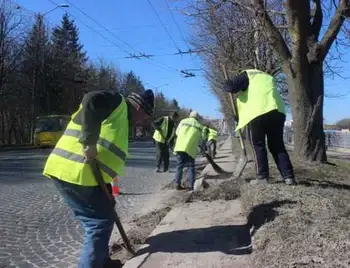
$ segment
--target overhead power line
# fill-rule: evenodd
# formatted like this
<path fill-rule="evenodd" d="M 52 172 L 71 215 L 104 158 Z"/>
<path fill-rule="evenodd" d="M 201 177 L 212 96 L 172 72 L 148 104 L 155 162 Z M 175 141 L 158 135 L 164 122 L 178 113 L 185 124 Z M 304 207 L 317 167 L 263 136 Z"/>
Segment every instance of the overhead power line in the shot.
<path fill-rule="evenodd" d="M 189 55 L 194 54 L 195 54 L 205 51 L 202 49 L 198 49 L 192 50 L 190 47 L 187 51 L 183 51 L 179 50 L 176 54 L 175 52 L 174 55 L 178 55 L 191 54 Z"/>
<path fill-rule="evenodd" d="M 161 25 L 157 24 L 152 24 L 148 25 L 134 25 L 126 27 L 116 28 L 106 28 L 110 31 L 114 32 L 130 30 L 136 29 L 151 28 L 157 28 L 162 27 Z"/>
<path fill-rule="evenodd" d="M 180 50 L 175 41 L 173 38 L 165 25 L 159 15 L 152 3 L 151 0 L 147 0 L 151 7 L 153 11 L 157 17 L 162 26 L 169 37 L 172 41 L 174 45 L 176 48 L 176 49 Z"/>
<path fill-rule="evenodd" d="M 94 22 L 102 28 L 107 32 L 110 34 L 120 42 L 124 44 L 124 45 L 128 47 L 132 50 L 137 51 L 136 49 L 135 49 L 130 45 L 126 42 L 121 39 L 112 32 L 107 28 L 95 19 L 78 7 L 70 1 L 68 0 L 66 0 L 66 2 L 75 8 L 79 11 L 84 15 Z"/>
<path fill-rule="evenodd" d="M 131 55 L 131 53 L 130 53 L 121 46 L 112 41 L 108 38 L 106 37 L 102 34 L 94 29 L 83 21 L 78 19 L 78 18 L 71 13 L 65 10 L 65 12 L 71 16 L 73 18 L 81 22 L 84 26 L 88 28 L 97 34 L 104 39 L 109 42 L 114 46 L 118 48 L 124 52 L 125 53 L 129 55 Z M 55 5 L 58 5 L 52 0 L 47 0 L 50 2 Z"/>
<path fill-rule="evenodd" d="M 66 2 L 70 4 L 78 10 L 85 16 L 99 25 L 103 28 L 119 41 L 133 50 L 138 54 L 132 53 L 130 52 L 121 46 L 121 45 L 114 42 L 99 32 L 94 29 L 89 25 L 83 21 L 78 19 L 71 13 L 65 10 L 65 12 L 75 19 L 79 21 L 88 28 L 100 36 L 104 39 L 109 42 L 114 46 L 118 48 L 124 52 L 129 55 L 127 58 L 142 59 L 147 63 L 167 71 L 171 71 L 183 74 L 185 77 L 189 77 L 181 71 L 172 67 L 162 63 L 157 63 L 156 61 L 149 59 L 154 55 L 148 55 L 144 53 L 139 52 L 130 45 L 118 37 L 109 30 L 95 19 L 93 18 L 85 12 L 83 11 L 75 5 L 70 2 L 72 1 L 67 0 Z M 57 6 L 59 4 L 57 4 L 52 0 L 48 0 L 48 1 Z"/>
<path fill-rule="evenodd" d="M 133 58 L 137 59 L 146 58 L 148 59 L 153 57 L 155 55 L 147 55 L 143 53 L 139 53 L 141 54 L 136 55 L 138 54 L 134 54 L 130 56 L 124 58 L 129 58 L 129 59 Z"/>
<path fill-rule="evenodd" d="M 167 0 L 164 0 L 169 11 L 171 15 L 172 19 L 176 26 L 184 42 L 187 43 L 185 38 L 179 25 L 176 20 L 172 10 L 171 9 L 169 5 Z"/>
<path fill-rule="evenodd" d="M 137 58 L 133 56 L 136 54 L 131 53 L 125 49 L 120 45 L 114 42 L 99 32 L 94 29 L 86 23 L 83 21 L 79 19 L 71 13 L 67 11 L 64 11 L 68 14 L 73 18 L 79 21 L 85 26 L 94 32 L 107 41 L 127 54 L 132 58 Z M 179 72 L 179 70 L 173 68 L 166 65 L 161 64 L 157 64 L 151 61 L 146 57 L 146 63 L 148 63 L 154 66 L 167 71 L 172 71 Z M 47 0 L 50 2 L 55 5 L 58 5 L 52 0 Z"/>
<path fill-rule="evenodd" d="M 126 42 L 121 39 L 112 32 L 98 21 L 85 12 L 81 9 L 72 3 L 71 2 L 70 0 L 65 1 L 70 4 L 75 8 L 80 11 L 83 15 L 87 17 L 101 27 L 110 34 L 125 45 L 129 47 L 132 50 L 137 52 L 139 54 L 137 55 L 134 53 L 129 53 L 128 51 L 129 57 L 130 58 L 140 59 L 144 58 L 148 60 L 150 59 L 152 55 L 147 55 L 144 53 L 139 52 L 134 48 Z M 179 72 L 179 70 L 173 68 L 165 65 L 166 64 L 159 64 L 161 63 L 155 64 L 153 63 L 155 62 L 147 61 L 149 63 L 154 66 L 165 69 L 166 68 L 173 71 Z"/>

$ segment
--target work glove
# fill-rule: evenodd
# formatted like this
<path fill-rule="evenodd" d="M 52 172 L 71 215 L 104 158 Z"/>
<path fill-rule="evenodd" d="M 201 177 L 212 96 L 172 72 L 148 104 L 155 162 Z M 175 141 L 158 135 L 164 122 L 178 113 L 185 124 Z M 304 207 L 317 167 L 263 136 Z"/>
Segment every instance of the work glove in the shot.
<path fill-rule="evenodd" d="M 86 162 L 88 162 L 96 158 L 98 154 L 97 150 L 96 145 L 88 145 L 84 147 L 83 152 L 84 157 Z"/>

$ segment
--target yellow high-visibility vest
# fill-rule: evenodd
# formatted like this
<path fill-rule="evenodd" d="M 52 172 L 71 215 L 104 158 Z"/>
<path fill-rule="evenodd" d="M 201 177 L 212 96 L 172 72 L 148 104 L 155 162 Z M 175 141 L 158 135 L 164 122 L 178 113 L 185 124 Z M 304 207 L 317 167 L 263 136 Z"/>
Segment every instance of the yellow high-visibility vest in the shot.
<path fill-rule="evenodd" d="M 209 140 L 208 139 L 208 130 L 209 130 L 207 126 L 204 126 L 202 132 L 202 139 L 205 141 Z"/>
<path fill-rule="evenodd" d="M 89 164 L 84 163 L 83 150 L 83 146 L 79 141 L 82 129 L 81 125 L 75 123 L 74 119 L 82 109 L 81 104 L 78 111 L 72 115 L 72 119 L 68 125 L 66 130 L 47 160 L 43 173 L 46 177 L 54 177 L 67 182 L 79 185 L 88 186 L 94 186 L 98 185 L 93 175 Z M 124 168 L 128 150 L 128 140 L 129 128 L 127 109 L 127 105 L 123 97 L 121 104 L 102 122 L 100 134 L 97 144 L 98 155 L 96 160 L 98 161 L 104 181 L 109 184 L 116 175 L 125 175 Z"/>
<path fill-rule="evenodd" d="M 202 132 L 203 126 L 194 118 L 186 118 L 181 121 L 176 131 L 177 138 L 176 143 L 174 148 L 174 152 L 185 152 L 190 156 L 195 159 L 197 152 L 197 148 L 202 137 Z"/>
<path fill-rule="evenodd" d="M 246 126 L 250 121 L 259 116 L 269 112 L 273 110 L 277 110 L 280 112 L 285 114 L 285 106 L 282 98 L 277 90 L 276 83 L 274 77 L 264 72 L 255 69 L 246 70 L 249 80 L 249 86 L 247 90 L 240 92 L 237 98 L 237 106 L 239 117 L 239 121 L 237 126 L 236 131 Z"/>
<path fill-rule="evenodd" d="M 161 143 L 165 143 L 165 141 L 163 138 L 163 137 L 166 138 L 167 136 L 169 125 L 169 120 L 170 120 L 168 116 L 164 116 L 166 117 L 163 117 L 163 121 L 160 127 L 161 134 L 158 130 L 155 130 L 153 137 L 154 140 Z M 172 131 L 172 132 L 168 140 L 166 141 L 169 141 L 174 137 L 175 133 L 175 124 Z"/>
<path fill-rule="evenodd" d="M 208 141 L 213 140 L 215 141 L 217 138 L 217 131 L 213 129 L 209 128 Z"/>

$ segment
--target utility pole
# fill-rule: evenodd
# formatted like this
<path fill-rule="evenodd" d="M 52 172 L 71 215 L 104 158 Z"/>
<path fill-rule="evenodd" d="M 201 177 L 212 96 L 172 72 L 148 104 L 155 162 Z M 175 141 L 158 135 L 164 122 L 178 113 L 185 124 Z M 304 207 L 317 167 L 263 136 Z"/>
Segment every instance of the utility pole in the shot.
<path fill-rule="evenodd" d="M 42 32 L 43 16 L 39 13 L 36 18 L 37 28 L 37 30 L 35 34 L 35 41 L 34 60 L 34 64 L 32 82 L 32 95 L 31 93 L 32 101 L 31 109 L 32 119 L 32 120 L 31 143 L 34 144 L 35 118 L 36 120 L 37 112 L 36 108 L 37 104 L 38 82 L 38 77 L 39 69 L 43 69 L 42 68 L 41 64 L 39 67 L 39 61 L 40 45 L 40 41 L 42 37 Z"/>

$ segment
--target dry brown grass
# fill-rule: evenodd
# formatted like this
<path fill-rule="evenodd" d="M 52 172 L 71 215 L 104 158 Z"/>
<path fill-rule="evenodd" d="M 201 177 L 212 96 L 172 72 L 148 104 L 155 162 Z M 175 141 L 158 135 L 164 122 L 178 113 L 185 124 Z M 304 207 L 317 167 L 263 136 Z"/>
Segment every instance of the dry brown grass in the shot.
<path fill-rule="evenodd" d="M 254 164 L 249 164 L 243 175 L 239 180 L 242 201 L 247 213 L 249 223 L 252 231 L 253 241 L 252 268 L 298 268 L 313 267 L 317 268 L 342 267 L 350 267 L 350 163 L 334 161 L 338 166 L 326 165 L 315 166 L 297 161 L 297 157 L 291 154 L 292 159 L 299 185 L 295 186 L 287 186 L 279 181 L 279 174 L 272 160 L 270 168 L 273 183 L 265 186 L 252 186 L 245 182 L 255 176 Z M 234 147 L 239 149 L 239 145 Z"/>

